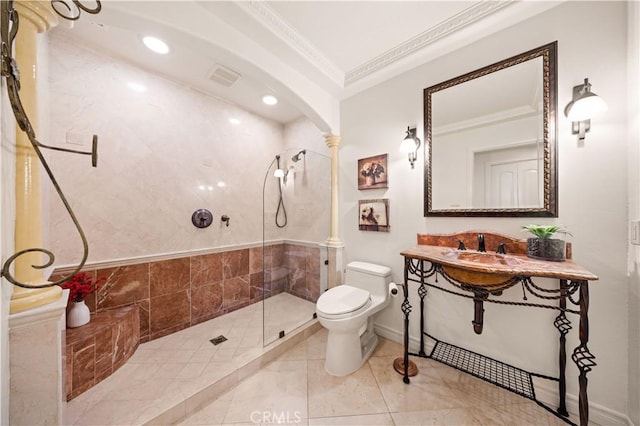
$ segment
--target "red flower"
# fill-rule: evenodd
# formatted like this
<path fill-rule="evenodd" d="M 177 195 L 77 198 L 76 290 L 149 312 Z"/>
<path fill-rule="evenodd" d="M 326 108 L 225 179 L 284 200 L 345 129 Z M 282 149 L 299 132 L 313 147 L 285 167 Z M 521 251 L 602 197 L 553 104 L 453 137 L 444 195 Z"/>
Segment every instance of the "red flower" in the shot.
<path fill-rule="evenodd" d="M 72 301 L 77 302 L 83 301 L 88 294 L 98 290 L 106 279 L 105 277 L 101 277 L 94 282 L 92 276 L 86 273 L 82 272 L 75 275 L 71 279 L 59 285 L 64 289 L 70 289 L 70 294 L 69 296 Z"/>

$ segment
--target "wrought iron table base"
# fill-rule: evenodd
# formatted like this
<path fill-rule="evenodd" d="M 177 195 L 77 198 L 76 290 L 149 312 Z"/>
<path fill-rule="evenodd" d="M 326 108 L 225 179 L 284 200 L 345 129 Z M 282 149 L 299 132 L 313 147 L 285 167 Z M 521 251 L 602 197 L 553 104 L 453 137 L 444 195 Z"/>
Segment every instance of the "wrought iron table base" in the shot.
<path fill-rule="evenodd" d="M 478 299 L 477 291 L 471 295 L 449 290 L 425 281 L 434 275 L 436 284 L 439 274 L 452 284 L 463 290 L 468 289 L 468 284 L 458 282 L 447 275 L 438 264 L 405 256 L 403 294 L 404 298 L 401 307 L 404 317 L 404 351 L 402 362 L 404 367 L 403 383 L 410 384 L 409 367 L 412 363 L 408 355 L 434 359 L 535 401 L 539 405 L 570 424 L 574 424 L 568 419 L 569 414 L 566 408 L 566 334 L 572 329 L 571 323 L 566 316 L 567 312 L 579 315 L 579 345 L 574 350 L 571 357 L 579 370 L 579 404 L 580 426 L 587 426 L 588 420 L 587 373 L 596 365 L 595 358 L 589 351 L 587 346 L 589 334 L 588 319 L 588 306 L 589 302 L 588 281 L 560 279 L 560 288 L 556 290 L 549 290 L 537 287 L 529 277 L 519 277 L 511 286 L 519 282 L 532 294 L 539 298 L 549 300 L 559 300 L 559 306 L 539 303 L 500 301 L 482 295 L 482 301 L 496 303 L 553 309 L 560 311 L 553 323 L 559 333 L 559 378 L 552 377 L 531 373 L 456 346 L 436 340 L 436 344 L 430 354 L 425 353 L 425 336 L 431 337 L 425 331 L 424 317 L 427 287 L 431 287 L 463 297 Z M 508 371 L 512 381 L 515 376 L 518 383 L 528 383 L 523 387 L 514 388 L 506 384 L 460 366 L 454 357 L 440 355 L 444 346 L 444 352 L 458 352 L 473 356 L 496 366 L 502 371 Z M 420 299 L 420 345 L 418 353 L 409 353 L 409 315 L 412 309 L 409 299 L 409 282 L 419 283 L 418 292 Z M 558 409 L 554 410 L 536 399 L 531 376 L 536 376 L 551 380 L 558 381 L 559 401 Z M 579 310 L 567 309 L 567 298 L 575 305 L 579 305 Z M 573 300 L 574 293 L 578 293 L 578 300 Z M 477 312 L 473 322 L 475 329 L 477 317 Z M 425 262 L 430 264 L 429 268 L 425 269 Z M 528 300 L 525 292 L 524 301 Z"/>

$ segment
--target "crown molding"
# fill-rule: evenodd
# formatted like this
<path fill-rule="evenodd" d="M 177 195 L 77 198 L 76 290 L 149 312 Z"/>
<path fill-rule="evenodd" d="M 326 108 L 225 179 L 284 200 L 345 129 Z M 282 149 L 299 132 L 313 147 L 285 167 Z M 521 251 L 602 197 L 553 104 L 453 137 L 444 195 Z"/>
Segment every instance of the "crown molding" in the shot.
<path fill-rule="evenodd" d="M 435 127 L 433 129 L 433 136 L 439 135 L 440 136 L 447 134 L 454 133 L 481 127 L 485 127 L 508 121 L 512 121 L 538 115 L 542 115 L 542 111 L 527 105 L 482 116 L 460 121 L 446 125 Z"/>
<path fill-rule="evenodd" d="M 283 18 L 277 13 L 263 0 L 253 0 L 247 1 L 235 2 L 237 6 L 256 20 L 282 40 L 290 47 L 314 66 L 340 87 L 344 87 L 345 74 L 317 48 L 308 40 L 304 37 Z"/>
<path fill-rule="evenodd" d="M 347 72 L 345 76 L 345 87 L 364 78 L 369 75 L 374 73 L 411 54 L 422 49 L 451 34 L 465 27 L 514 3 L 514 0 L 491 1 L 485 0 L 473 5 L 436 26 L 404 42 L 382 54 Z"/>

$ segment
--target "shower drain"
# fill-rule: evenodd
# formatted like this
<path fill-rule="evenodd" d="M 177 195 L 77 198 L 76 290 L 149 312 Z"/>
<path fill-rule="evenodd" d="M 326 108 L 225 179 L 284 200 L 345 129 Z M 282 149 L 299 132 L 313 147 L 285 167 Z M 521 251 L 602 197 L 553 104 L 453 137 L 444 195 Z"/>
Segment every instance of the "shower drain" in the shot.
<path fill-rule="evenodd" d="M 217 345 L 222 343 L 228 339 L 222 335 L 221 335 L 209 340 L 213 345 Z"/>

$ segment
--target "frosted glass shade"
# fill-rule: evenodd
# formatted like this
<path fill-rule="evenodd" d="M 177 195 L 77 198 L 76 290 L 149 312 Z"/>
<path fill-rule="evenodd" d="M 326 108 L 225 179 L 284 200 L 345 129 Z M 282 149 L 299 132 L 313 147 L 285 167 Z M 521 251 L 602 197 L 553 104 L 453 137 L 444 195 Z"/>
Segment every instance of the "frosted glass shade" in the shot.
<path fill-rule="evenodd" d="M 600 97 L 592 93 L 586 93 L 583 97 L 577 100 L 571 107 L 566 116 L 572 121 L 582 121 L 587 120 L 607 110 L 607 105 Z"/>
<path fill-rule="evenodd" d="M 400 148 L 400 152 L 407 153 L 415 152 L 417 148 L 417 146 L 416 142 L 413 138 L 407 137 L 401 143 Z"/>

